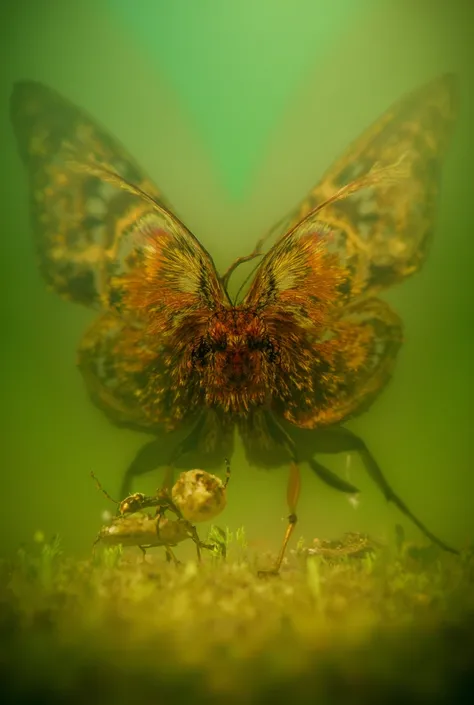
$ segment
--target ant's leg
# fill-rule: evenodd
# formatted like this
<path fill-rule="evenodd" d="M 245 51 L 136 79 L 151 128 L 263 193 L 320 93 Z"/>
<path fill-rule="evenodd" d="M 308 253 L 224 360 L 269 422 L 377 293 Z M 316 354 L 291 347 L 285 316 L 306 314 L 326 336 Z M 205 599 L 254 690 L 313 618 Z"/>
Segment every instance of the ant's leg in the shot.
<path fill-rule="evenodd" d="M 174 553 L 169 546 L 165 546 L 166 559 L 168 563 L 172 561 L 174 562 L 175 566 L 181 565 L 180 564 L 180 562 L 176 557 Z"/>

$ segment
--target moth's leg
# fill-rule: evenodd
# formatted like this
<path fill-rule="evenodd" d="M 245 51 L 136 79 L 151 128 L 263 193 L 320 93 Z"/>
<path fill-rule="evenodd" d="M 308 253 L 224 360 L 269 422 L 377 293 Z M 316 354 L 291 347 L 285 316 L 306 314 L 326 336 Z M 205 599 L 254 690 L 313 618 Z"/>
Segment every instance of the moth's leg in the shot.
<path fill-rule="evenodd" d="M 181 456 L 194 450 L 197 446 L 205 424 L 205 418 L 203 415 L 190 432 L 177 444 L 168 460 L 168 465 L 173 466 Z"/>
<path fill-rule="evenodd" d="M 128 467 L 122 481 L 120 493 L 121 498 L 128 497 L 132 492 L 132 486 L 134 478 L 148 473 L 167 463 L 163 451 L 163 438 L 150 441 L 139 449 L 135 457 Z"/>
<path fill-rule="evenodd" d="M 358 494 L 359 492 L 358 488 L 344 480 L 317 461 L 313 457 L 307 461 L 312 470 L 321 480 L 334 489 L 350 494 Z"/>
<path fill-rule="evenodd" d="M 129 496 L 132 491 L 132 485 L 134 478 L 146 474 L 155 470 L 160 467 L 165 467 L 165 478 L 163 484 L 163 489 L 170 489 L 173 484 L 173 466 L 181 456 L 195 448 L 203 427 L 204 420 L 200 420 L 183 440 L 179 442 L 170 456 L 165 450 L 167 440 L 166 436 L 161 436 L 147 443 L 139 449 L 135 457 L 127 469 L 124 476 L 122 483 L 120 496 L 123 498 Z"/>
<path fill-rule="evenodd" d="M 290 464 L 290 470 L 287 488 L 287 501 L 289 512 L 288 523 L 278 557 L 276 562 L 274 568 L 268 571 L 259 571 L 259 576 L 272 575 L 276 575 L 279 573 L 284 556 L 290 539 L 294 531 L 297 521 L 297 516 L 296 512 L 301 486 L 301 479 L 299 465 L 293 461 Z"/>
<path fill-rule="evenodd" d="M 162 490 L 169 491 L 172 489 L 174 482 L 174 466 L 170 465 L 166 465 L 163 481 L 161 487 Z"/>
<path fill-rule="evenodd" d="M 422 522 L 412 513 L 404 502 L 394 491 L 387 481 L 378 464 L 363 440 L 351 431 L 342 427 L 335 427 L 326 429 L 319 429 L 315 432 L 317 436 L 316 448 L 318 453 L 338 453 L 356 451 L 361 459 L 368 474 L 381 491 L 387 501 L 391 502 L 408 518 L 419 528 L 421 532 L 435 544 L 446 551 L 457 554 L 458 552 L 433 535 Z"/>
<path fill-rule="evenodd" d="M 140 545 L 138 547 L 142 553 L 142 561 L 145 562 L 146 556 L 146 550 L 144 546 Z"/>
<path fill-rule="evenodd" d="M 287 528 L 286 529 L 280 551 L 273 569 L 265 571 L 259 571 L 259 576 L 263 577 L 267 575 L 276 575 L 279 573 L 284 556 L 290 539 L 294 531 L 297 521 L 297 506 L 301 489 L 301 478 L 299 466 L 296 455 L 296 450 L 292 440 L 273 418 L 269 422 L 269 430 L 274 439 L 289 450 L 291 459 L 287 488 L 287 504 L 289 511 Z"/>
<path fill-rule="evenodd" d="M 162 489 L 170 491 L 174 483 L 174 467 L 177 461 L 185 454 L 194 450 L 197 446 L 199 442 L 205 422 L 205 418 L 202 417 L 187 436 L 182 441 L 177 444 L 168 460 L 166 467 L 164 480 L 162 485 Z"/>

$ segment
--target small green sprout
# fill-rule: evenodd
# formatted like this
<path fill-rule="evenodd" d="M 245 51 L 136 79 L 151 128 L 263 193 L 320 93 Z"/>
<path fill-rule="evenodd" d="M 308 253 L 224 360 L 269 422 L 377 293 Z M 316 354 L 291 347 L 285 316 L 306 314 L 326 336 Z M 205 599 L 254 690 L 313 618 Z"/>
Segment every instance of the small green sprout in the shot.
<path fill-rule="evenodd" d="M 55 535 L 52 539 L 50 543 L 44 542 L 42 545 L 38 566 L 39 572 L 39 578 L 41 583 L 45 589 L 50 589 L 53 587 L 54 581 L 59 565 L 59 561 L 62 555 L 61 542 L 59 535 Z"/>
<path fill-rule="evenodd" d="M 235 538 L 238 554 L 236 558 L 237 562 L 245 562 L 247 555 L 248 543 L 245 530 L 243 526 L 236 530 Z"/>
<path fill-rule="evenodd" d="M 120 544 L 116 546 L 108 546 L 103 549 L 101 553 L 101 562 L 103 567 L 108 570 L 112 570 L 119 566 L 122 558 L 123 552 L 123 546 Z"/>
<path fill-rule="evenodd" d="M 305 553 L 307 546 L 306 548 L 306 543 L 305 538 L 301 536 L 298 540 L 296 546 L 295 552 L 297 556 L 299 556 Z"/>
<path fill-rule="evenodd" d="M 214 547 L 209 550 L 212 556 L 217 559 L 222 558 L 225 560 L 227 556 L 229 541 L 230 541 L 231 535 L 228 529 L 224 530 L 216 525 L 211 525 L 207 538 L 207 543 Z"/>
<path fill-rule="evenodd" d="M 372 551 L 368 551 L 361 559 L 363 563 L 364 567 L 365 570 L 368 575 L 372 574 L 374 568 L 375 558 L 375 553 Z"/>

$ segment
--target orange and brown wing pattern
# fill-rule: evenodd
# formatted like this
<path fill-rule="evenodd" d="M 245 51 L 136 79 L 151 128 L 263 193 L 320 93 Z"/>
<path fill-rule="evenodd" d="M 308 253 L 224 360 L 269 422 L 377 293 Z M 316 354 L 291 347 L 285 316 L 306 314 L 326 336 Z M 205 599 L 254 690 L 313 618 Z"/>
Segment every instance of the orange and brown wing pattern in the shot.
<path fill-rule="evenodd" d="M 331 245 L 332 234 L 321 230 L 316 230 L 312 222 L 304 222 L 296 227 L 277 242 L 265 256 L 258 267 L 250 288 L 243 301 L 243 306 L 262 312 L 268 325 L 279 320 L 291 320 L 303 330 L 310 329 L 312 334 L 323 331 L 335 308 L 340 307 L 345 300 L 349 273 L 338 254 L 333 252 Z"/>
<path fill-rule="evenodd" d="M 117 245 L 139 218 L 153 210 L 150 203 L 103 180 L 87 170 L 71 169 L 69 163 L 71 159 L 79 163 L 97 163 L 105 165 L 152 196 L 159 204 L 166 205 L 162 196 L 120 144 L 83 111 L 51 89 L 36 82 L 25 81 L 15 84 L 11 98 L 11 119 L 22 159 L 27 169 L 29 181 L 32 224 L 42 273 L 48 285 L 64 298 L 90 306 L 102 305 L 107 286 L 110 263 L 116 256 Z"/>
<path fill-rule="evenodd" d="M 369 298 L 346 308 L 342 316 L 329 326 L 323 339 L 314 342 L 311 393 L 298 393 L 297 389 L 279 413 L 291 423 L 302 428 L 313 428 L 341 423 L 367 410 L 391 378 L 398 352 L 403 342 L 401 321 L 388 304 L 376 298 Z"/>
<path fill-rule="evenodd" d="M 263 258 L 243 304 L 259 312 L 270 338 L 275 341 L 278 370 L 274 382 L 272 410 L 292 424 L 302 428 L 313 428 L 341 423 L 367 410 L 390 379 L 402 341 L 402 323 L 388 304 L 374 297 L 351 301 L 351 275 L 338 250 L 334 251 L 334 238 L 331 232 L 315 232 L 313 222 L 308 219 L 283 236 Z"/>
<path fill-rule="evenodd" d="M 124 254 L 117 250 L 117 270 L 110 278 L 110 304 L 120 315 L 138 318 L 146 324 L 147 334 L 173 335 L 184 320 L 206 321 L 213 311 L 229 302 L 227 294 L 220 280 L 212 258 L 195 237 L 171 212 L 165 209 L 155 207 L 154 211 L 139 219 L 132 228 L 128 240 L 123 240 Z"/>
<path fill-rule="evenodd" d="M 342 187 L 368 173 L 375 165 L 388 166 L 402 163 L 406 174 L 404 178 L 384 181 L 371 188 L 359 190 L 349 197 L 330 204 L 314 216 L 317 221 L 322 221 L 333 231 L 337 246 L 351 270 L 353 296 L 371 295 L 400 281 L 419 270 L 424 263 L 434 227 L 441 167 L 456 113 L 456 94 L 455 77 L 446 75 L 407 95 L 397 102 L 354 142 L 342 156 L 326 173 L 321 181 L 289 216 L 287 222 L 288 230 Z"/>
<path fill-rule="evenodd" d="M 141 329 L 127 325 L 116 316 L 110 313 L 105 313 L 96 318 L 83 336 L 78 349 L 77 363 L 85 382 L 87 390 L 92 400 L 114 424 L 141 431 L 156 431 L 165 420 L 162 413 L 156 413 L 159 403 L 155 408 L 155 414 L 149 415 L 144 403 L 151 377 L 157 379 L 163 374 L 163 363 L 162 352 L 157 341 L 153 347 L 145 340 Z M 159 390 L 164 385 L 155 384 L 155 391 Z"/>
<path fill-rule="evenodd" d="M 94 401 L 105 410 L 110 406 L 118 424 L 116 400 L 125 414 L 136 413 L 141 417 L 140 424 L 164 424 L 170 429 L 199 411 L 203 391 L 193 372 L 193 350 L 197 341 L 206 332 L 211 314 L 226 306 L 228 299 L 211 257 L 187 228 L 169 211 L 142 194 L 145 201 L 149 201 L 152 211 L 137 220 L 126 237 L 121 239 L 108 268 L 107 291 L 104 300 L 109 310 L 91 329 L 82 342 L 80 352 L 80 366 Z M 126 182 L 113 172 L 95 166 L 91 169 L 106 182 L 141 197 L 135 186 Z M 109 390 L 116 387 L 117 393 L 112 399 Z M 107 366 L 103 362 L 104 356 L 108 358 Z M 133 377 L 128 374 L 133 369 Z"/>

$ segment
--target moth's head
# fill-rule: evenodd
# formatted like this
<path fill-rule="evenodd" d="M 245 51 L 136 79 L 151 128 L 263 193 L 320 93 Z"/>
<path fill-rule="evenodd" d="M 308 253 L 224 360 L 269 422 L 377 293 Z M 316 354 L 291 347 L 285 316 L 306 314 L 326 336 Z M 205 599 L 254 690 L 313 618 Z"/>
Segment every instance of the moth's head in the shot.
<path fill-rule="evenodd" d="M 264 386 L 271 368 L 277 364 L 279 355 L 275 341 L 270 336 L 263 320 L 253 309 L 237 308 L 222 308 L 210 318 L 206 331 L 195 343 L 192 354 L 193 369 L 199 374 L 205 387 L 221 389 L 223 394 L 227 390 L 257 392 L 260 387 Z"/>

